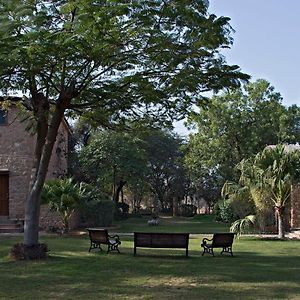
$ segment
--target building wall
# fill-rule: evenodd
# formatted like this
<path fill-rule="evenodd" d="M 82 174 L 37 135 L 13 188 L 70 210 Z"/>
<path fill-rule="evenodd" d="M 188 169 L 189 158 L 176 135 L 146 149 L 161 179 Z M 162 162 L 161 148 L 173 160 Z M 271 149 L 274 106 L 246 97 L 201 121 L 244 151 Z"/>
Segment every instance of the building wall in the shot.
<path fill-rule="evenodd" d="M 291 191 L 291 228 L 300 228 L 300 184 L 296 185 L 293 185 Z"/>
<path fill-rule="evenodd" d="M 25 131 L 24 126 L 16 117 L 16 110 L 11 110 L 7 116 L 7 125 L 0 126 L 0 169 L 5 169 L 9 170 L 9 218 L 24 218 L 24 205 L 28 189 L 33 161 L 34 143 L 34 137 Z"/>
<path fill-rule="evenodd" d="M 14 108 L 8 112 L 7 118 L 8 120 L 7 125 L 0 126 L 0 170 L 7 169 L 9 172 L 9 218 L 13 218 L 23 219 L 25 210 L 25 202 L 28 194 L 33 162 L 35 142 L 35 137 L 25 130 L 25 123 L 20 121 L 17 117 L 17 110 Z M 56 142 L 53 151 L 47 174 L 47 179 L 59 177 L 67 173 L 67 168 L 68 136 L 68 129 L 66 124 L 61 124 Z M 47 206 L 43 205 L 41 209 L 40 222 L 41 227 L 58 226 L 61 224 L 60 219 L 55 213 L 50 212 Z"/>

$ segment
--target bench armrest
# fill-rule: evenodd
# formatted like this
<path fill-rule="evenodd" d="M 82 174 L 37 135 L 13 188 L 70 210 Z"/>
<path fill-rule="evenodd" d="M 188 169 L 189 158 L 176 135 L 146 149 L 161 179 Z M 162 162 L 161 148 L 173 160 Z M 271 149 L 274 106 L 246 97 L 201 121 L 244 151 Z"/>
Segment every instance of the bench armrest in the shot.
<path fill-rule="evenodd" d="M 203 238 L 202 242 L 203 244 L 207 244 L 208 241 L 212 241 L 214 239 Z"/>
<path fill-rule="evenodd" d="M 117 240 L 120 240 L 119 235 L 108 235 L 109 238 L 113 238 Z"/>

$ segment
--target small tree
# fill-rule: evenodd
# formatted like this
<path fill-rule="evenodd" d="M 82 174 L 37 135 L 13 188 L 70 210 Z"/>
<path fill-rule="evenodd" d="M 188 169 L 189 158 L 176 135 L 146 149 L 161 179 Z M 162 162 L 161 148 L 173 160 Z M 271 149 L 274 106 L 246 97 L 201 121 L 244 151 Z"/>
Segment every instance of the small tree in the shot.
<path fill-rule="evenodd" d="M 44 186 L 42 194 L 42 203 L 49 205 L 51 211 L 54 211 L 58 213 L 62 219 L 63 225 L 63 232 L 67 232 L 69 229 L 69 221 L 76 208 L 79 208 L 81 198 L 83 197 L 84 189 L 82 185 L 74 182 L 72 178 L 66 178 L 62 179 L 57 179 L 49 180 Z"/>

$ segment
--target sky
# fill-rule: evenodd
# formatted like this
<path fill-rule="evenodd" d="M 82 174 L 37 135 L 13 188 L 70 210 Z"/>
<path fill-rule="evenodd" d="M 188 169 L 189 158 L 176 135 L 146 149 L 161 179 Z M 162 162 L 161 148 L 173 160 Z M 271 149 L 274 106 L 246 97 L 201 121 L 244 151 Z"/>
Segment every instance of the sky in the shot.
<path fill-rule="evenodd" d="M 209 12 L 221 16 L 227 16 L 231 18 L 230 24 L 236 32 L 231 36 L 235 39 L 231 49 L 225 51 L 224 54 L 228 63 L 240 65 L 242 71 L 252 76 L 253 80 L 260 78 L 268 80 L 283 97 L 283 104 L 288 105 L 295 104 L 300 105 L 300 78 L 299 74 L 300 68 L 300 0 L 210 0 Z"/>
<path fill-rule="evenodd" d="M 300 105 L 300 0 L 210 0 L 209 12 L 219 16 L 226 16 L 231 18 L 230 24 L 236 32 L 232 34 L 234 41 L 231 48 L 222 52 L 225 56 L 228 64 L 236 64 L 241 67 L 241 71 L 250 75 L 252 81 L 261 78 L 268 80 L 283 97 L 283 104 L 289 106 L 293 104 Z M 185 135 L 189 132 L 183 127 L 183 121 L 175 124 L 176 131 L 180 134 Z"/>

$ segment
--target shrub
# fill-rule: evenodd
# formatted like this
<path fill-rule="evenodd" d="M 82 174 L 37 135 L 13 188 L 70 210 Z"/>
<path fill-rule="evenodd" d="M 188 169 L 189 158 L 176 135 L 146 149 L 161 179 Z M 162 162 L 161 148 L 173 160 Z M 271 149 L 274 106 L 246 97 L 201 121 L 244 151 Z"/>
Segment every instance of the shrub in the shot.
<path fill-rule="evenodd" d="M 236 221 L 231 224 L 230 231 L 235 233 L 239 235 L 250 232 L 253 230 L 256 224 L 256 216 L 254 215 L 249 215 L 245 217 L 246 218 L 236 220 Z"/>
<path fill-rule="evenodd" d="M 182 204 L 181 206 L 180 204 L 179 210 L 179 214 L 180 216 L 189 217 L 193 217 L 195 214 L 196 216 L 197 208 L 195 205 L 189 204 Z"/>
<path fill-rule="evenodd" d="M 110 200 L 103 200 L 93 199 L 91 200 L 86 202 L 83 213 L 84 218 L 90 226 L 103 226 L 107 227 L 112 225 L 113 220 L 114 202 Z"/>
<path fill-rule="evenodd" d="M 220 221 L 225 223 L 229 223 L 235 220 L 236 219 L 233 212 L 230 200 L 226 199 L 227 200 L 222 200 L 217 203 L 214 210 L 215 216 L 216 221 Z"/>
<path fill-rule="evenodd" d="M 255 206 L 253 200 L 245 197 L 245 198 L 242 199 L 237 197 L 231 197 L 229 201 L 232 212 L 234 216 L 234 218 L 241 219 L 245 218 L 246 216 L 255 214 Z"/>

